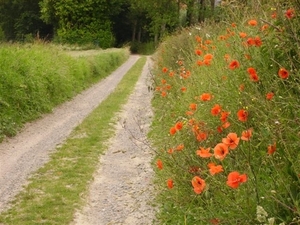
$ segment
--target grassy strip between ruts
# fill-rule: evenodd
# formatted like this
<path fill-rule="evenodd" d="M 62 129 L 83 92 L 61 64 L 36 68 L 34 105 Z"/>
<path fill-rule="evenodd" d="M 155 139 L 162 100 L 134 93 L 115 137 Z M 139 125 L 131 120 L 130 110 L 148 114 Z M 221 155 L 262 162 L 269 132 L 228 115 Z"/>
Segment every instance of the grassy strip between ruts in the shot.
<path fill-rule="evenodd" d="M 87 192 L 87 185 L 91 178 L 99 161 L 99 157 L 107 148 L 106 144 L 108 139 L 114 135 L 113 125 L 115 121 L 115 115 L 127 100 L 129 95 L 132 91 L 142 71 L 146 58 L 142 57 L 137 62 L 129 71 L 118 85 L 115 91 L 76 128 L 66 142 L 51 155 L 50 161 L 41 168 L 31 177 L 30 182 L 26 188 L 16 197 L 11 208 L 0 216 L 0 222 L 14 225 L 53 224 L 69 224 L 72 220 L 75 209 L 80 207 L 83 203 L 81 195 Z"/>

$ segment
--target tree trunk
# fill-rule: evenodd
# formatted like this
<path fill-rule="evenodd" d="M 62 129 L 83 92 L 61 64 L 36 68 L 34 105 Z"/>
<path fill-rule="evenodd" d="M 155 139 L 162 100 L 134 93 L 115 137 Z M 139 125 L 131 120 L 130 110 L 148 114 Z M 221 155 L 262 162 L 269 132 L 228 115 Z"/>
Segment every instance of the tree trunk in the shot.
<path fill-rule="evenodd" d="M 138 42 L 141 42 L 141 38 L 142 30 L 141 26 L 139 26 L 138 37 Z"/>
<path fill-rule="evenodd" d="M 189 0 L 187 4 L 187 15 L 186 13 L 187 17 L 187 26 L 191 26 L 193 23 L 193 16 L 194 6 L 194 2 L 193 0 Z"/>
<path fill-rule="evenodd" d="M 205 4 L 205 0 L 199 0 L 199 5 L 198 18 L 198 22 L 203 22 L 204 20 L 204 16 Z"/>
<path fill-rule="evenodd" d="M 136 33 L 137 24 L 137 20 L 134 20 L 133 25 L 132 35 L 132 39 L 131 39 L 133 43 L 135 41 Z"/>
<path fill-rule="evenodd" d="M 213 13 L 215 6 L 215 0 L 210 0 L 211 5 L 211 9 Z"/>

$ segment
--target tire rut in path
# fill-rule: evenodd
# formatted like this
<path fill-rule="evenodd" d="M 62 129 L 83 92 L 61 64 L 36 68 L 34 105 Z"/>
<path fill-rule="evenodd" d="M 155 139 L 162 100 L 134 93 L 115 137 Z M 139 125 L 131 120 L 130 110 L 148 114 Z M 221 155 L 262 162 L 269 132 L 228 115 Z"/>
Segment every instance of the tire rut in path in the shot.
<path fill-rule="evenodd" d="M 119 120 L 116 126 L 116 135 L 109 141 L 109 146 L 105 154 L 100 157 L 100 161 L 98 169 L 94 176 L 93 182 L 91 183 L 86 205 L 81 211 L 76 213 L 74 220 L 70 225 L 131 225 L 135 224 L 142 225 L 149 225 L 154 223 L 155 209 L 150 205 L 154 192 L 152 184 L 153 171 L 151 166 L 152 154 L 150 144 L 147 140 L 146 135 L 152 118 L 151 101 L 152 95 L 148 93 L 149 77 L 149 65 L 150 61 L 148 57 L 147 62 L 133 92 L 130 96 L 128 101 L 124 106 L 121 113 L 118 116 Z"/>
<path fill-rule="evenodd" d="M 7 208 L 9 203 L 22 188 L 22 185 L 26 184 L 27 177 L 49 160 L 49 153 L 54 150 L 57 145 L 63 142 L 75 127 L 112 92 L 123 77 L 139 58 L 137 55 L 132 55 L 128 60 L 109 76 L 103 80 L 75 97 L 70 101 L 63 104 L 53 110 L 53 113 L 45 115 L 41 118 L 31 123 L 26 124 L 24 128 L 19 134 L 12 138 L 7 139 L 0 143 L 0 212 Z"/>

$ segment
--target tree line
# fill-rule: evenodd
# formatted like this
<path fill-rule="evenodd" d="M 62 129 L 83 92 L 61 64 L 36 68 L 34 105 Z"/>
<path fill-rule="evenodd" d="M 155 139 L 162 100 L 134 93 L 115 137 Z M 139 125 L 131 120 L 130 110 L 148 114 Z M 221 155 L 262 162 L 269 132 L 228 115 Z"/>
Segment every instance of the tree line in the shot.
<path fill-rule="evenodd" d="M 180 27 L 190 26 L 194 24 L 202 21 L 213 12 L 215 5 L 220 0 L 83 0 L 0 0 L 0 39 L 7 41 L 25 41 L 32 38 L 37 38 L 71 44 L 80 44 L 93 43 L 103 48 L 115 46 L 120 46 L 128 42 L 147 42 L 151 41 L 158 42 L 165 34 L 173 31 Z"/>

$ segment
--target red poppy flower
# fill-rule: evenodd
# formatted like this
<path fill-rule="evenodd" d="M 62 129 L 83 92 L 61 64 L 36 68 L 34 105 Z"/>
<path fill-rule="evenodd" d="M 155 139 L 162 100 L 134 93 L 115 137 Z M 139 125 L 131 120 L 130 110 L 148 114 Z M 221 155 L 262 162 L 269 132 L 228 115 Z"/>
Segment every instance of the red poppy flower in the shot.
<path fill-rule="evenodd" d="M 196 103 L 192 103 L 189 105 L 189 109 L 195 111 L 197 108 L 197 104 Z"/>
<path fill-rule="evenodd" d="M 249 74 L 250 79 L 254 82 L 258 82 L 259 80 L 259 78 L 257 74 L 255 73 L 251 74 Z"/>
<path fill-rule="evenodd" d="M 227 121 L 223 123 L 222 126 L 225 130 L 227 128 L 232 124 L 229 124 L 231 123 Z"/>
<path fill-rule="evenodd" d="M 225 111 L 224 111 L 222 112 L 221 113 L 221 117 L 220 118 L 221 122 L 225 123 L 227 120 L 230 113 Z"/>
<path fill-rule="evenodd" d="M 159 159 L 158 159 L 156 164 L 157 164 L 158 169 L 162 170 L 163 168 L 163 164 L 161 160 Z"/>
<path fill-rule="evenodd" d="M 241 109 L 237 112 L 238 120 L 239 120 L 243 122 L 247 121 L 248 117 L 248 112 L 246 110 L 242 109 Z"/>
<path fill-rule="evenodd" d="M 251 128 L 247 130 L 242 132 L 241 139 L 242 140 L 246 141 L 250 140 L 251 136 L 252 138 L 252 133 L 253 129 Z"/>
<path fill-rule="evenodd" d="M 262 31 L 264 31 L 268 29 L 269 27 L 269 25 L 268 24 L 264 24 L 261 28 Z"/>
<path fill-rule="evenodd" d="M 225 54 L 224 57 L 225 61 L 228 61 L 230 59 L 230 55 L 229 54 Z"/>
<path fill-rule="evenodd" d="M 240 92 L 241 91 L 244 91 L 245 87 L 244 83 L 243 85 L 242 83 L 239 87 Z"/>
<path fill-rule="evenodd" d="M 280 68 L 278 72 L 278 75 L 283 79 L 287 79 L 289 76 L 289 72 L 284 68 Z"/>
<path fill-rule="evenodd" d="M 247 34 L 243 32 L 240 32 L 239 35 L 242 39 L 243 38 L 247 37 Z"/>
<path fill-rule="evenodd" d="M 176 133 L 177 129 L 175 127 L 171 127 L 169 132 L 172 136 L 173 135 Z"/>
<path fill-rule="evenodd" d="M 200 156 L 202 158 L 208 158 L 212 156 L 212 153 L 210 153 L 210 148 L 206 148 L 206 149 L 202 147 L 199 148 L 201 149 L 196 151 L 196 155 Z"/>
<path fill-rule="evenodd" d="M 195 176 L 192 180 L 191 182 L 194 189 L 194 191 L 197 195 L 198 194 L 202 193 L 205 188 L 206 185 L 205 180 L 201 179 L 199 176 Z"/>
<path fill-rule="evenodd" d="M 174 77 L 174 73 L 175 75 L 174 71 L 170 71 L 169 74 L 170 77 Z"/>
<path fill-rule="evenodd" d="M 220 221 L 219 219 L 215 218 L 213 219 L 211 219 L 210 222 L 212 225 L 219 225 Z"/>
<path fill-rule="evenodd" d="M 257 73 L 255 69 L 256 68 L 250 67 L 247 69 L 247 72 L 250 74 L 256 74 Z"/>
<path fill-rule="evenodd" d="M 262 39 L 261 41 L 260 36 L 259 38 L 258 36 L 254 38 L 255 46 L 260 47 L 262 44 Z"/>
<path fill-rule="evenodd" d="M 221 106 L 219 104 L 215 104 L 213 108 L 211 109 L 211 113 L 213 116 L 217 116 L 221 111 Z"/>
<path fill-rule="evenodd" d="M 216 174 L 224 171 L 222 166 L 220 165 L 215 165 L 215 163 L 209 163 L 208 165 L 209 171 L 211 175 L 215 175 Z"/>
<path fill-rule="evenodd" d="M 197 131 L 196 139 L 199 141 L 203 141 L 207 139 L 207 133 L 205 132 L 200 132 L 202 131 L 198 132 Z"/>
<path fill-rule="evenodd" d="M 196 62 L 198 66 L 200 66 L 204 65 L 204 62 L 200 61 L 202 60 L 197 60 L 197 62 Z"/>
<path fill-rule="evenodd" d="M 210 93 L 203 93 L 200 97 L 201 100 L 203 101 L 207 101 L 211 100 L 212 96 Z"/>
<path fill-rule="evenodd" d="M 168 68 L 164 67 L 162 69 L 163 74 L 164 72 L 165 74 L 168 70 Z"/>
<path fill-rule="evenodd" d="M 239 139 L 236 133 L 229 133 L 226 138 L 224 138 L 222 139 L 222 143 L 223 143 L 229 147 L 231 149 L 235 149 L 238 145 L 240 138 Z"/>
<path fill-rule="evenodd" d="M 295 10 L 293 9 L 288 9 L 285 13 L 285 17 L 289 19 L 293 18 L 295 15 Z"/>
<path fill-rule="evenodd" d="M 204 59 L 203 61 L 203 65 L 209 66 L 210 64 L 211 66 L 211 59 Z"/>
<path fill-rule="evenodd" d="M 201 55 L 202 53 L 203 52 L 199 49 L 196 49 L 195 52 L 196 55 Z"/>
<path fill-rule="evenodd" d="M 204 54 L 204 59 L 207 60 L 212 60 L 213 59 L 213 55 L 211 54 L 206 54 L 205 56 Z"/>
<path fill-rule="evenodd" d="M 223 131 L 223 130 L 222 126 L 218 126 L 217 129 L 218 133 L 222 133 Z"/>
<path fill-rule="evenodd" d="M 202 40 L 202 38 L 198 36 L 196 36 L 196 40 L 199 44 Z"/>
<path fill-rule="evenodd" d="M 174 187 L 174 183 L 172 179 L 168 179 L 167 182 L 167 186 L 170 190 L 171 189 Z"/>
<path fill-rule="evenodd" d="M 167 96 L 167 92 L 163 91 L 162 90 L 161 95 L 162 97 L 166 97 Z"/>
<path fill-rule="evenodd" d="M 248 23 L 250 26 L 256 26 L 257 25 L 257 21 L 253 19 L 251 20 L 249 20 Z"/>
<path fill-rule="evenodd" d="M 267 100 L 271 100 L 273 98 L 274 94 L 273 92 L 270 92 L 266 94 L 266 98 Z"/>
<path fill-rule="evenodd" d="M 180 121 L 176 123 L 175 126 L 176 130 L 181 130 L 183 126 L 183 123 Z"/>
<path fill-rule="evenodd" d="M 241 184 L 239 183 L 243 183 L 247 181 L 247 175 L 245 174 L 239 174 L 239 172 L 235 171 L 234 171 L 230 173 L 229 174 L 227 178 L 227 185 L 231 187 L 232 188 L 239 188 L 237 187 Z"/>
<path fill-rule="evenodd" d="M 184 92 L 186 92 L 187 88 L 185 87 L 181 87 L 181 91 Z"/>
<path fill-rule="evenodd" d="M 173 150 L 175 149 L 172 148 L 168 149 L 167 153 L 168 152 L 170 154 L 171 154 L 175 151 Z"/>
<path fill-rule="evenodd" d="M 223 160 L 229 152 L 228 147 L 226 144 L 222 143 L 219 143 L 215 146 L 214 151 L 214 155 L 216 159 Z"/>
<path fill-rule="evenodd" d="M 276 143 L 275 141 L 273 145 L 269 145 L 268 148 L 268 154 L 271 155 L 276 151 Z"/>
<path fill-rule="evenodd" d="M 184 148 L 184 144 L 179 144 L 176 148 L 177 151 L 182 151 Z"/>
<path fill-rule="evenodd" d="M 237 60 L 233 60 L 229 65 L 229 69 L 233 70 L 237 68 L 239 68 L 240 65 L 238 61 Z"/>
<path fill-rule="evenodd" d="M 255 44 L 255 39 L 250 37 L 251 38 L 248 38 L 246 42 L 248 46 L 254 46 Z"/>

